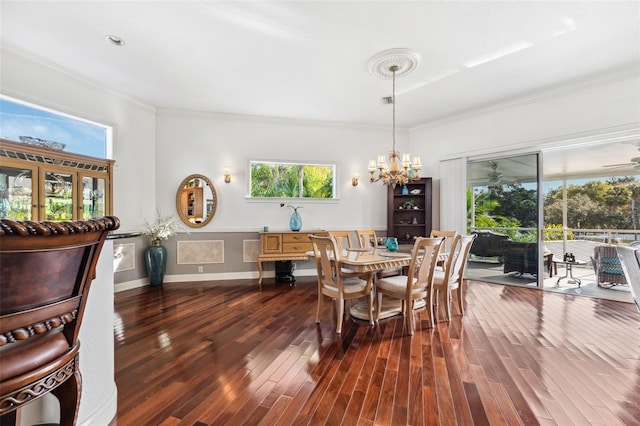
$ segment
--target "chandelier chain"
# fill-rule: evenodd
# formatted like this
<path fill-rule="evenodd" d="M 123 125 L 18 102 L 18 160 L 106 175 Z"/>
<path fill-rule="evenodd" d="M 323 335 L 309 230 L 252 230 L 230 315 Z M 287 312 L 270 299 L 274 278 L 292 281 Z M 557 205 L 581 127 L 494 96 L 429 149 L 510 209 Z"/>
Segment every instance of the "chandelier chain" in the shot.
<path fill-rule="evenodd" d="M 371 160 L 368 168 L 370 175 L 370 182 L 382 181 L 383 184 L 395 187 L 398 183 L 404 185 L 410 182 L 420 180 L 419 173 L 421 166 L 420 158 L 416 157 L 412 160 L 410 155 L 406 154 L 401 158 L 399 153 L 396 150 L 396 74 L 399 69 L 399 65 L 393 65 L 388 68 L 392 75 L 392 94 L 391 98 L 392 108 L 392 150 L 389 154 L 388 164 L 384 155 L 379 155 L 377 161 Z M 376 170 L 379 172 L 376 177 Z"/>

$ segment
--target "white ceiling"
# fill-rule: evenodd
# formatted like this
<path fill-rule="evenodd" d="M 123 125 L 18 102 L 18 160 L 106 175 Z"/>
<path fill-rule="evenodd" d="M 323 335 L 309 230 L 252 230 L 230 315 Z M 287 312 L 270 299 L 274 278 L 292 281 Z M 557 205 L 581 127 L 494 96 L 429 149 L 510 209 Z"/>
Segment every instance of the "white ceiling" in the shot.
<path fill-rule="evenodd" d="M 409 128 L 450 116 L 587 80 L 627 72 L 640 72 L 640 1 L 202 1 L 0 1 L 1 42 L 3 47 L 32 57 L 83 78 L 156 107 L 250 115 L 384 125 L 389 126 L 391 107 L 380 102 L 382 97 L 391 95 L 391 81 L 375 78 L 367 69 L 368 59 L 389 48 L 411 48 L 422 57 L 417 70 L 397 81 L 397 120 L 400 127 Z M 109 33 L 124 38 L 125 46 L 117 47 L 104 40 Z"/>

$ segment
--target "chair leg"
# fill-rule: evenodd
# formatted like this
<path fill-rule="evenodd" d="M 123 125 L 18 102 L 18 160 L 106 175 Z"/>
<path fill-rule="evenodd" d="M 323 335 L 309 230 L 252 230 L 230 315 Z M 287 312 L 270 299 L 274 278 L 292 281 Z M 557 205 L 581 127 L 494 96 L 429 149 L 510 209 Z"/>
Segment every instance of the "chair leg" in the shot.
<path fill-rule="evenodd" d="M 449 322 L 451 318 L 451 293 L 449 292 L 444 293 L 443 291 L 443 297 L 445 305 L 445 318 L 447 322 Z"/>
<path fill-rule="evenodd" d="M 414 300 L 408 301 L 408 299 L 405 303 L 403 300 L 403 304 L 404 302 L 409 309 L 410 306 L 410 308 L 406 314 L 406 320 L 408 331 L 410 335 L 414 335 Z"/>
<path fill-rule="evenodd" d="M 429 290 L 427 294 L 426 302 L 427 314 L 428 325 L 429 327 L 433 327 L 434 321 L 434 315 L 433 294 L 433 290 Z"/>
<path fill-rule="evenodd" d="M 0 426 L 15 426 L 17 422 L 17 410 L 12 411 L 1 416 L 0 417 Z"/>
<path fill-rule="evenodd" d="M 336 298 L 337 323 L 336 328 L 336 334 L 341 334 L 344 312 L 344 303 L 345 303 L 343 298 L 339 297 L 340 298 Z"/>
<path fill-rule="evenodd" d="M 53 394 L 58 398 L 60 405 L 60 426 L 72 426 L 76 424 L 80 398 L 82 385 L 82 381 L 80 371 L 78 365 L 78 359 L 77 355 L 75 360 L 76 366 L 74 374 L 66 381 L 52 391 Z"/>
<path fill-rule="evenodd" d="M 323 301 L 323 294 L 319 293 L 321 294 L 318 294 L 317 313 L 316 316 L 316 323 L 320 323 L 320 319 Z"/>
<path fill-rule="evenodd" d="M 368 294 L 367 301 L 367 306 L 369 318 L 369 322 L 372 327 L 374 324 L 373 304 L 373 298 L 374 296 L 372 292 Z"/>
<path fill-rule="evenodd" d="M 376 322 L 379 321 L 380 314 L 381 310 L 382 300 L 382 293 L 378 292 L 377 293 L 376 313 L 375 318 Z"/>
<path fill-rule="evenodd" d="M 456 293 L 458 300 L 458 304 L 459 310 L 461 315 L 464 315 L 463 301 L 462 296 L 462 285 L 459 285 L 457 289 L 456 288 Z"/>

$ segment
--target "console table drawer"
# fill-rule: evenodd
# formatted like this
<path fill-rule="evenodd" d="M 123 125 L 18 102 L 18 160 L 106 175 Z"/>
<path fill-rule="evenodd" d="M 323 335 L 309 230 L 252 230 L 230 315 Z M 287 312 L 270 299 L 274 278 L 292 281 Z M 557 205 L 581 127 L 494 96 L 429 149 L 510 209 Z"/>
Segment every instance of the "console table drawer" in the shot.
<path fill-rule="evenodd" d="M 309 234 L 308 233 L 304 233 L 300 234 L 301 233 L 285 233 L 283 234 L 282 235 L 284 244 L 285 243 L 308 243 L 310 244 Z"/>
<path fill-rule="evenodd" d="M 312 243 L 310 242 L 305 243 L 301 242 L 295 242 L 291 243 L 286 241 L 283 245 L 283 253 L 305 253 L 312 250 Z"/>

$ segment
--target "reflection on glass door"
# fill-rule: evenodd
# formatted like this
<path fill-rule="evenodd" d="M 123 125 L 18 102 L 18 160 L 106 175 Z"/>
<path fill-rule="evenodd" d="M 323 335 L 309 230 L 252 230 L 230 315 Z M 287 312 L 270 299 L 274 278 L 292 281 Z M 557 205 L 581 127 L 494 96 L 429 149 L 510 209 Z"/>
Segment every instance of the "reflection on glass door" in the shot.
<path fill-rule="evenodd" d="M 44 174 L 44 220 L 59 221 L 68 221 L 73 220 L 73 177 L 70 173 L 46 171 Z"/>
<path fill-rule="evenodd" d="M 33 182 L 34 170 L 3 166 L 0 169 L 0 218 L 4 219 L 21 220 L 32 220 L 34 212 L 35 204 L 33 197 Z"/>
<path fill-rule="evenodd" d="M 99 218 L 105 215 L 106 209 L 106 203 L 105 198 L 107 193 L 106 188 L 106 180 L 103 178 L 88 176 L 82 176 L 81 180 L 82 184 L 82 219 L 90 219 Z"/>
<path fill-rule="evenodd" d="M 538 277 L 545 274 L 539 270 L 539 246 L 538 242 L 539 222 L 538 154 L 529 154 L 518 156 L 477 161 L 469 161 L 467 165 L 467 192 L 469 229 L 478 235 L 473 244 L 469 257 L 468 276 L 473 279 L 504 284 L 529 285 L 538 285 Z"/>

